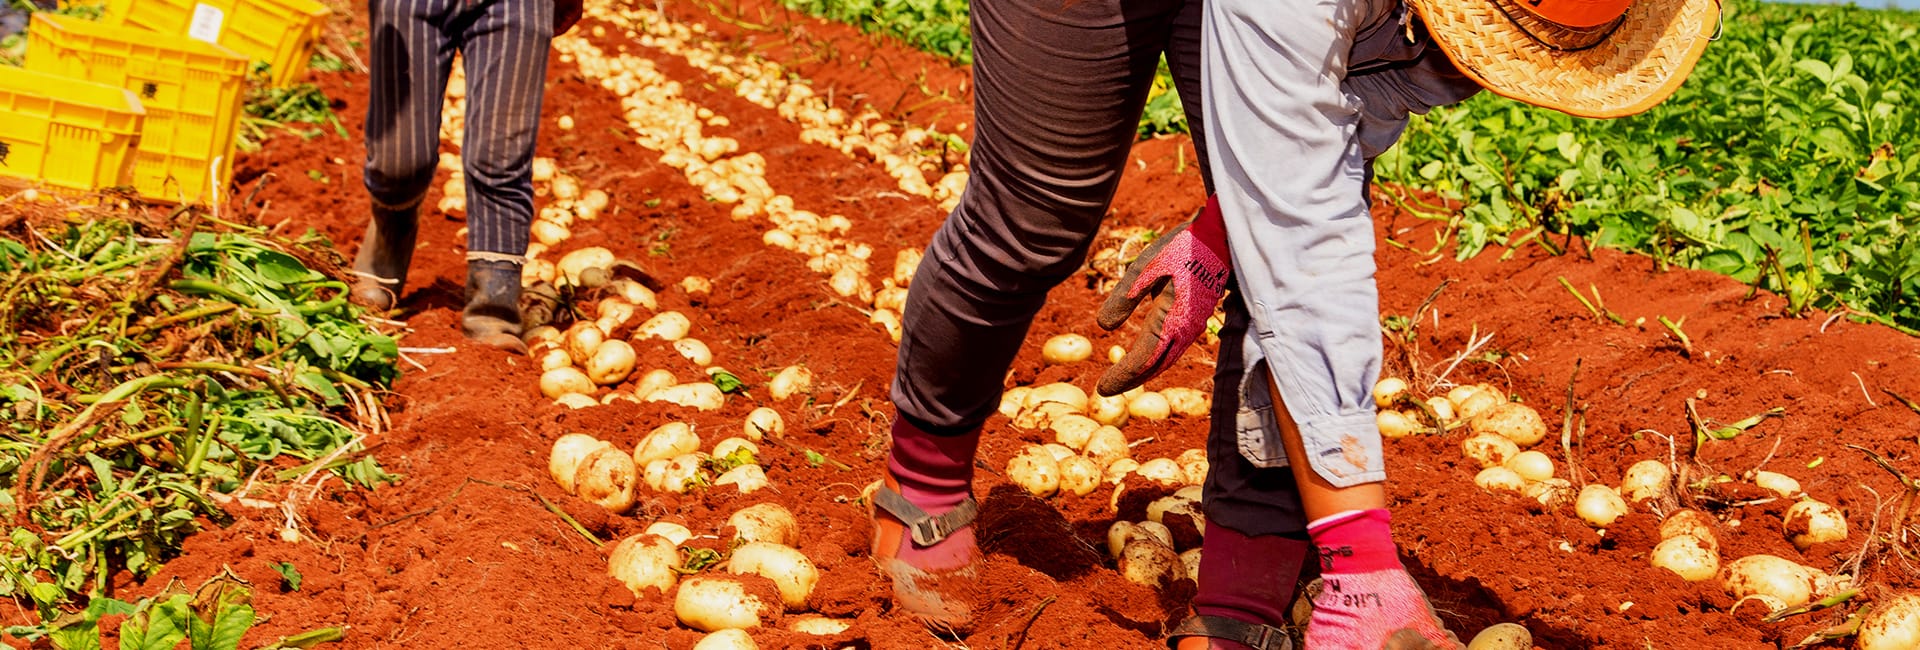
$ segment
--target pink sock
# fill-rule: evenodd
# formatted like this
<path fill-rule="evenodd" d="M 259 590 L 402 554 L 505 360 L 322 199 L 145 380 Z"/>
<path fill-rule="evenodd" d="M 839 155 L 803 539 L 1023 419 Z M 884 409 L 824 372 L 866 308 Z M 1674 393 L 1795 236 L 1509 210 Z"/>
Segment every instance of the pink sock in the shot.
<path fill-rule="evenodd" d="M 1402 566 L 1390 534 L 1390 515 L 1385 508 L 1342 513 L 1310 523 L 1308 530 L 1320 557 L 1323 583 L 1307 631 L 1307 646 L 1319 650 L 1376 650 L 1397 630 L 1409 629 L 1442 648 L 1458 648 L 1458 641 L 1439 623 L 1423 593 Z"/>
<path fill-rule="evenodd" d="M 941 436 L 922 431 L 898 417 L 892 429 L 893 438 L 888 460 L 888 470 L 898 484 L 900 493 L 910 502 L 930 515 L 943 515 L 969 498 L 974 461 L 980 436 L 979 429 L 957 436 Z M 895 556 L 910 565 L 928 571 L 957 568 L 970 562 L 976 546 L 973 526 L 968 526 L 952 532 L 942 541 L 929 547 L 922 547 L 912 541 L 910 536 L 904 538 Z"/>

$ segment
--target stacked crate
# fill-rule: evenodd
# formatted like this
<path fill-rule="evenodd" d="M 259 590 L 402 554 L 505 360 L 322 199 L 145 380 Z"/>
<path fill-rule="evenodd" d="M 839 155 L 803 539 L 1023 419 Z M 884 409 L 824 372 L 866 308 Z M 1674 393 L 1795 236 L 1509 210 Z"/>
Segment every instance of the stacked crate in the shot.
<path fill-rule="evenodd" d="M 25 69 L 0 66 L 0 176 L 12 176 L 58 189 L 82 191 L 128 185 L 146 199 L 190 203 L 217 201 L 231 180 L 232 160 L 249 75 L 263 69 L 261 81 L 283 86 L 303 77 L 329 11 L 312 0 L 113 0 L 102 23 L 38 12 L 30 24 Z"/>

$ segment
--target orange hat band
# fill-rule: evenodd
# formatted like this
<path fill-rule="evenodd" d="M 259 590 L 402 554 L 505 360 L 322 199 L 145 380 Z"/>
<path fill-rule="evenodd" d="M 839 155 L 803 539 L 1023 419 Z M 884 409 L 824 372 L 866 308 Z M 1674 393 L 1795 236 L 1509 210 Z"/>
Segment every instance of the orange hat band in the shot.
<path fill-rule="evenodd" d="M 1593 47 L 1605 41 L 1624 22 L 1625 14 L 1595 26 L 1579 28 L 1553 22 L 1538 15 L 1534 7 L 1529 6 L 1534 0 L 1491 0 L 1491 4 L 1498 8 L 1520 31 L 1551 50 L 1564 51 L 1578 51 Z"/>
<path fill-rule="evenodd" d="M 1547 21 L 1566 28 L 1582 29 L 1598 27 L 1618 21 L 1632 4 L 1634 0 L 1519 0 L 1518 4 L 1527 12 Z"/>

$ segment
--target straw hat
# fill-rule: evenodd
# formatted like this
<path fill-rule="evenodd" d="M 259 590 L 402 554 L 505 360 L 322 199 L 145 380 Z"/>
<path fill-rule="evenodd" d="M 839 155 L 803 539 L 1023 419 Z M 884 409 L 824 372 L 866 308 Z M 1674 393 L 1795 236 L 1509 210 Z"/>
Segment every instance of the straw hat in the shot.
<path fill-rule="evenodd" d="M 1406 0 L 1419 14 L 1432 36 L 1458 68 L 1497 95 L 1579 116 L 1600 118 L 1625 116 L 1645 111 L 1669 96 L 1684 80 L 1709 41 L 1718 36 L 1721 9 L 1719 0 Z"/>

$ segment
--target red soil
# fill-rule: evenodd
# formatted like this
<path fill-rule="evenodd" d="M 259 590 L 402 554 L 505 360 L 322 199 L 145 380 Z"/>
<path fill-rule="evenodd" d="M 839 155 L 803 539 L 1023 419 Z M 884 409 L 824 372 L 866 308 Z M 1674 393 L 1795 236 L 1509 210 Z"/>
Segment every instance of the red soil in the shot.
<path fill-rule="evenodd" d="M 120 598 L 153 594 L 175 579 L 194 585 L 227 567 L 258 587 L 252 646 L 318 626 L 350 625 L 344 648 L 690 647 L 702 635 L 679 626 L 664 595 L 635 596 L 606 575 L 605 555 L 533 497 L 550 499 L 607 542 L 667 519 L 711 535 L 737 507 L 776 500 L 800 515 L 803 552 L 824 571 L 812 609 L 854 624 L 831 640 L 771 630 L 754 633 L 762 647 L 932 648 L 936 638 L 888 605 L 886 584 L 865 556 L 868 525 L 855 497 L 881 471 L 894 349 L 883 333 L 837 300 L 798 255 L 761 245 L 758 225 L 733 221 L 652 152 L 608 133 L 623 128 L 613 97 L 555 58 L 539 152 L 615 199 L 610 214 L 575 227 L 576 240 L 606 246 L 668 278 L 710 276 L 710 296 L 662 291 L 661 308 L 682 310 L 719 361 L 753 385 L 784 365 L 804 362 L 817 376 L 813 406 L 781 403 L 791 446 L 814 449 L 854 469 L 810 465 L 796 450 L 762 446 L 773 490 L 746 497 L 718 490 L 678 496 L 648 492 L 636 513 L 612 517 L 562 492 L 544 473 L 549 444 L 563 432 L 586 431 L 625 447 L 672 417 L 692 423 L 709 443 L 737 431 L 747 411 L 768 401 L 762 389 L 709 414 L 626 403 L 570 412 L 540 397 L 530 361 L 466 344 L 456 326 L 462 266 L 456 221 L 428 218 L 408 290 L 405 347 L 457 350 L 416 354 L 391 396 L 393 427 L 376 439 L 376 456 L 404 482 L 369 492 L 332 483 L 297 509 L 306 541 L 282 541 L 280 511 L 242 510 L 235 526 L 202 532 L 152 581 L 117 580 Z M 1536 246 L 1494 250 L 1465 264 L 1413 251 L 1433 245 L 1434 224 L 1377 210 L 1383 312 L 1408 316 L 1444 282 L 1411 346 L 1389 346 L 1389 369 L 1423 388 L 1479 335 L 1492 338 L 1446 376 L 1452 382 L 1490 381 L 1536 406 L 1557 433 L 1571 392 L 1587 423 L 1572 445 L 1585 478 L 1616 485 L 1627 464 L 1690 454 L 1687 399 L 1706 417 L 1729 422 L 1781 405 L 1787 414 L 1698 451 L 1700 468 L 1736 476 L 1761 466 L 1798 477 L 1809 494 L 1845 509 L 1853 532 L 1847 541 L 1796 552 L 1779 531 L 1786 502 L 1760 499 L 1739 481 L 1689 495 L 1693 505 L 1717 515 L 1724 559 L 1765 552 L 1833 570 L 1866 549 L 1861 578 L 1868 598 L 1920 585 L 1908 562 L 1868 535 L 1885 529 L 1902 488 L 1846 443 L 1872 449 L 1912 472 L 1917 415 L 1882 391 L 1920 396 L 1920 343 L 1883 328 L 1817 315 L 1786 319 L 1781 299 L 1702 272 L 1657 272 L 1648 260 L 1604 250 L 1551 256 Z M 1788 646 L 1842 618 L 1827 611 L 1768 625 L 1709 582 L 1691 584 L 1647 564 L 1658 520 L 1641 509 L 1601 535 L 1563 508 L 1478 490 L 1455 433 L 1389 443 L 1390 494 L 1404 556 L 1450 626 L 1467 634 L 1497 621 L 1523 622 L 1543 648 L 1768 648 Z M 1151 648 L 1182 615 L 1191 584 L 1160 594 L 1122 580 L 1099 551 L 1111 514 L 1103 497 L 1027 498 L 996 474 L 1023 443 L 1044 441 L 995 417 L 982 451 L 989 601 L 967 647 Z M 673 19 L 701 22 L 846 100 L 859 97 L 891 118 L 955 131 L 970 118 L 965 71 L 842 26 L 787 13 L 766 0 L 745 0 L 720 20 L 693 3 L 666 6 Z M 627 51 L 656 59 L 692 101 L 733 119 L 718 131 L 767 156 L 769 180 L 802 204 L 840 211 L 888 262 L 897 247 L 922 247 L 943 215 L 930 201 L 900 196 L 880 169 L 797 139 L 798 127 L 711 84 L 683 61 L 631 43 Z M 355 139 L 279 137 L 238 167 L 243 188 L 272 173 L 254 208 L 289 228 L 317 228 L 350 252 L 367 208 L 358 170 L 365 77 L 336 73 L 315 79 L 336 99 Z M 1182 219 L 1202 198 L 1187 139 L 1142 142 L 1109 223 L 1164 228 Z M 1103 365 L 1043 366 L 1036 347 L 1046 336 L 1071 330 L 1094 338 L 1097 351 L 1128 340 L 1088 322 L 1100 294 L 1075 281 L 1056 289 L 1011 380 L 1091 385 Z M 1134 457 L 1170 456 L 1201 445 L 1203 422 L 1176 419 L 1128 425 L 1129 438 L 1153 437 Z M 1157 385 L 1209 387 L 1212 349 L 1200 349 Z M 1631 327 L 1597 321 L 1557 281 L 1596 290 Z M 641 366 L 698 372 L 669 352 L 643 349 Z M 290 561 L 306 576 L 300 591 L 284 591 L 271 564 Z M 1683 320 L 1691 352 L 1655 320 Z M 1556 434 L 1543 446 L 1566 470 Z M 559 113 L 573 116 L 571 132 L 550 127 Z"/>

